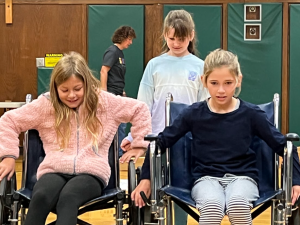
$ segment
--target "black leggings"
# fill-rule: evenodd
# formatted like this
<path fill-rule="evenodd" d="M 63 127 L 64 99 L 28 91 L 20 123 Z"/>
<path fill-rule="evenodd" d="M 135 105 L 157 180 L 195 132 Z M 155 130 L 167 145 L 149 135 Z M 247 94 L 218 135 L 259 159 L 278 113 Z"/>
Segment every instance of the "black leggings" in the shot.
<path fill-rule="evenodd" d="M 55 210 L 57 214 L 57 220 L 56 225 L 77 225 L 78 208 L 88 201 L 100 196 L 102 191 L 102 184 L 98 179 L 90 175 L 78 175 L 74 176 L 70 175 L 49 173 L 42 176 L 35 185 L 33 191 L 32 199 L 29 205 L 28 213 L 26 217 L 25 225 L 44 225 L 47 217 L 51 210 Z"/>

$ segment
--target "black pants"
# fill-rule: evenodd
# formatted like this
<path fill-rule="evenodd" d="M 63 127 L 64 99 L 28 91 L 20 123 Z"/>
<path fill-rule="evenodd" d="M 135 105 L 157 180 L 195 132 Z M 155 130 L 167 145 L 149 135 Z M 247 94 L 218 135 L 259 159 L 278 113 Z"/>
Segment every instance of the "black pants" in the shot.
<path fill-rule="evenodd" d="M 56 225 L 77 225 L 77 216 L 79 207 L 86 202 L 100 196 L 102 191 L 102 186 L 100 181 L 96 178 L 90 175 L 78 175 L 74 176 L 70 175 L 49 173 L 42 176 L 35 185 L 33 191 L 32 199 L 29 205 L 28 213 L 26 218 L 25 225 L 44 225 L 47 217 L 51 210 L 55 209 L 57 216 L 57 220 Z"/>

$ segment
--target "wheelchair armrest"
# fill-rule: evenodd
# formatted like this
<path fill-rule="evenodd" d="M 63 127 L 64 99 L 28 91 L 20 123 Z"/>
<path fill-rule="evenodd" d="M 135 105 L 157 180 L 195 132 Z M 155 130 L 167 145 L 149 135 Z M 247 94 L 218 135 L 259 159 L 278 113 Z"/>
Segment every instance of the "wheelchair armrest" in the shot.
<path fill-rule="evenodd" d="M 156 141 L 158 139 L 158 135 L 154 134 L 149 134 L 145 136 L 144 139 L 146 141 L 150 141 L 151 142 L 152 141 Z"/>

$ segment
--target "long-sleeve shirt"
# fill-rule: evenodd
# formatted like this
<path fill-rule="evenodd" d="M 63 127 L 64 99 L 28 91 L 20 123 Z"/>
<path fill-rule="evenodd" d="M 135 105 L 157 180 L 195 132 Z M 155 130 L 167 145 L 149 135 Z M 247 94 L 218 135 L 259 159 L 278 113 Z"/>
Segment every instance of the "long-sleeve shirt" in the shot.
<path fill-rule="evenodd" d="M 133 139 L 132 146 L 146 148 L 149 143 L 143 140 L 145 135 L 151 131 L 151 117 L 147 105 L 134 99 L 117 96 L 102 90 L 99 95 L 99 102 L 96 115 L 102 124 L 98 141 L 98 152 L 93 145 L 89 134 L 81 125 L 82 119 L 82 106 L 77 110 L 79 121 L 77 121 L 75 113 L 71 115 L 70 124 L 71 131 L 69 142 L 66 148 L 61 150 L 59 145 L 54 127 L 55 121 L 55 115 L 53 106 L 48 98 L 49 94 L 42 95 L 37 99 L 32 102 L 21 107 L 7 112 L 0 118 L 0 158 L 8 157 L 19 158 L 19 142 L 18 137 L 20 133 L 30 129 L 34 129 L 38 130 L 44 149 L 46 155 L 37 172 L 37 180 L 44 174 L 49 173 L 80 174 L 90 174 L 100 178 L 104 182 L 104 186 L 107 185 L 111 172 L 108 160 L 108 151 L 120 123 L 125 122 L 131 122 Z"/>
<path fill-rule="evenodd" d="M 191 54 L 181 57 L 177 57 L 171 56 L 166 53 L 162 55 L 151 59 L 147 65 L 140 83 L 138 95 L 137 99 L 146 103 L 150 111 L 152 118 L 152 132 L 157 134 L 163 130 L 165 126 L 164 118 L 165 112 L 165 101 L 168 93 L 172 93 L 174 101 L 189 104 L 205 99 L 206 96 L 203 95 L 203 86 L 201 80 L 201 76 L 203 73 L 203 68 L 204 64 L 202 60 Z"/>
<path fill-rule="evenodd" d="M 201 76 L 203 73 L 204 62 L 199 58 L 191 54 L 181 57 L 170 56 L 166 53 L 154 58 L 149 61 L 143 75 L 139 88 L 137 99 L 146 103 L 150 111 L 152 118 L 152 133 L 157 134 L 165 128 L 165 101 L 168 93 L 172 93 L 174 101 L 186 104 L 191 104 L 195 102 L 203 100 L 207 98 L 209 94 L 204 88 L 201 81 Z M 130 141 L 132 140 L 130 135 L 126 138 Z"/>
<path fill-rule="evenodd" d="M 209 108 L 206 101 L 195 103 L 182 111 L 174 121 L 171 126 L 165 128 L 158 136 L 158 142 L 162 151 L 176 143 L 177 140 L 188 132 L 191 132 L 193 140 L 192 143 L 192 173 L 194 181 L 204 176 L 223 177 L 224 174 L 229 173 L 239 176 L 248 176 L 258 182 L 258 170 L 256 167 L 256 154 L 254 150 L 250 148 L 253 137 L 257 136 L 266 142 L 273 151 L 282 156 L 286 142 L 286 138 L 275 127 L 268 119 L 266 114 L 257 106 L 241 100 L 239 108 L 231 112 L 223 114 L 213 113 Z M 293 173 L 293 185 L 300 185 L 300 171 L 299 158 L 295 146 L 293 149 L 294 166 Z M 147 156 L 142 171 L 141 179 L 150 179 L 149 164 L 149 156 Z"/>

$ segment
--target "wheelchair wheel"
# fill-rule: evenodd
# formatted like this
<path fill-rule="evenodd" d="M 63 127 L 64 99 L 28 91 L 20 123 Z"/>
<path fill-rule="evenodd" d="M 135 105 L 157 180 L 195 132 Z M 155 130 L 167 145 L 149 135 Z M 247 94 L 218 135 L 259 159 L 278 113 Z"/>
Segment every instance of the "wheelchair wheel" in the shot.
<path fill-rule="evenodd" d="M 291 225 L 299 225 L 300 223 L 300 205 L 297 209 L 292 212 L 292 218 L 291 216 L 288 220 L 288 224 Z"/>
<path fill-rule="evenodd" d="M 10 213 L 10 211 L 1 201 L 0 206 L 0 223 L 1 225 L 5 225 L 9 224 L 8 221 Z"/>
<path fill-rule="evenodd" d="M 15 173 L 9 182 L 6 178 L 1 181 L 0 188 L 0 193 L 1 197 L 0 204 L 0 225 L 6 225 L 10 224 L 8 220 L 12 217 L 12 211 L 11 206 L 13 202 L 13 195 L 16 189 L 16 178 Z"/>
<path fill-rule="evenodd" d="M 134 202 L 131 199 L 131 194 L 136 187 L 136 182 L 137 184 L 136 178 L 136 174 L 135 165 L 131 159 L 128 165 L 128 195 L 129 213 L 129 220 L 128 224 L 133 225 L 140 225 L 141 223 L 141 211 L 139 207 L 135 206 Z"/>

